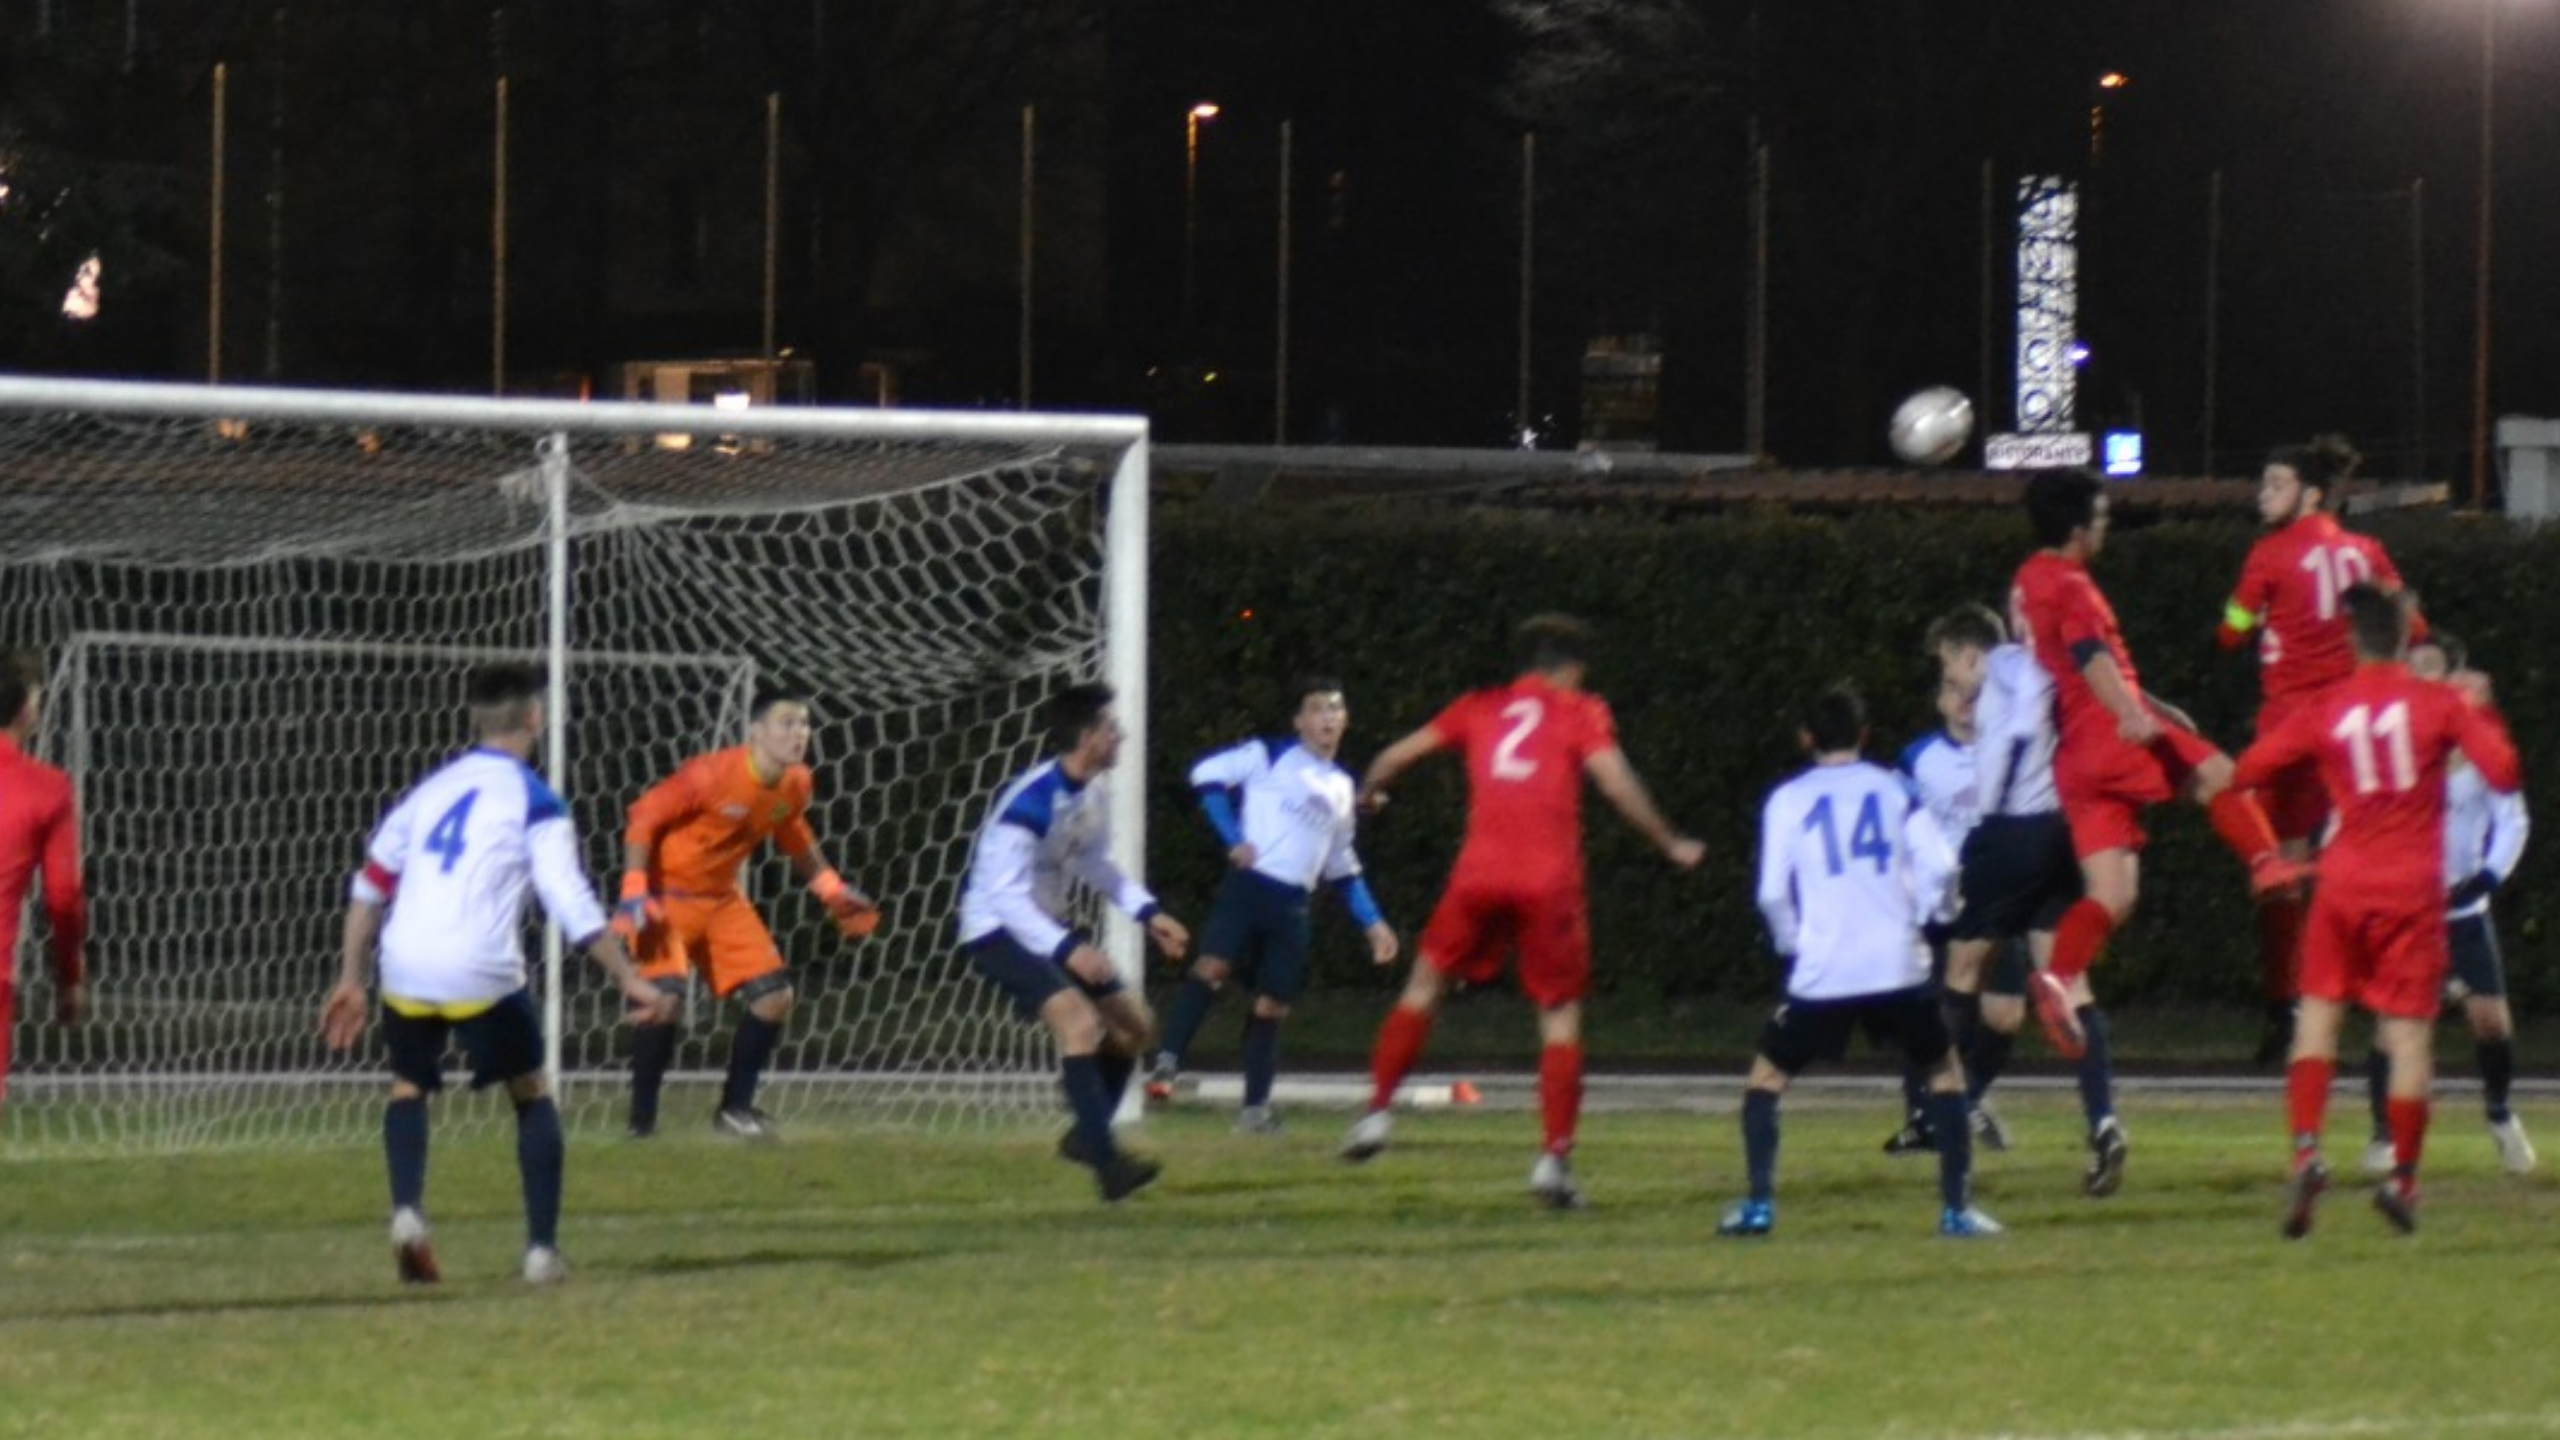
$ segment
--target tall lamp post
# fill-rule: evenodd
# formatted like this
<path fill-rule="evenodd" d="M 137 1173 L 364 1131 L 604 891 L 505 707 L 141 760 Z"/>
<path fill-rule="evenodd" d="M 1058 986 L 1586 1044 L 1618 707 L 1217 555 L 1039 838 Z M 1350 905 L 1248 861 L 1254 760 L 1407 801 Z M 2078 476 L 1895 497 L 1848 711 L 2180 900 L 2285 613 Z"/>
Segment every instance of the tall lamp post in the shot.
<path fill-rule="evenodd" d="M 1197 186 L 1199 135 L 1201 124 L 1220 115 L 1220 108 L 1215 102 L 1203 101 L 1194 104 L 1186 113 L 1185 144 L 1182 318 L 1186 339 L 1194 328 L 1196 317 Z"/>
<path fill-rule="evenodd" d="M 2475 295 L 2474 397 L 2468 502 L 2475 508 L 2486 504 L 2489 439 L 2489 389 L 2492 324 L 2491 284 L 2494 201 L 2494 88 L 2499 0 L 2481 0 L 2479 187 Z"/>

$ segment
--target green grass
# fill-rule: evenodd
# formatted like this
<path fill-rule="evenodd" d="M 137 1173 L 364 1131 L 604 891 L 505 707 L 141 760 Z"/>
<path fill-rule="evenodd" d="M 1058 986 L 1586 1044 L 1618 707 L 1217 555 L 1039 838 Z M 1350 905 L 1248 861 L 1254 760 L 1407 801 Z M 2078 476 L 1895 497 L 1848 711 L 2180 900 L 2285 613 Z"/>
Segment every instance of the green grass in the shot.
<path fill-rule="evenodd" d="M 1359 1170 L 1330 1157 L 1343 1115 L 1301 1110 L 1277 1140 L 1229 1135 L 1224 1114 L 1185 1111 L 1149 1122 L 1167 1180 L 1116 1210 L 1096 1204 L 1085 1175 L 1050 1158 L 1051 1132 L 934 1136 L 798 1125 L 788 1146 L 750 1150 L 678 1135 L 640 1146 L 580 1137 L 571 1150 L 568 1287 L 532 1292 L 512 1278 L 520 1238 L 510 1146 L 487 1136 L 442 1144 L 429 1197 L 447 1284 L 405 1293 L 391 1279 L 375 1150 L 0 1164 L 0 1437 L 486 1437 L 1115 1436 L 1458 1437 L 2527 1436 L 2560 1430 L 2560 1378 L 2548 1361 L 2548 1298 L 2560 1285 L 2560 1187 L 2500 1176 L 2468 1106 L 2443 1106 L 2420 1235 L 2392 1237 L 2352 1187 L 2334 1194 L 2309 1242 L 2275 1237 L 2281 1123 L 2272 1101 L 2134 1099 L 2132 1178 L 2113 1201 L 2081 1200 L 2076 1117 L 2058 1094 L 2011 1096 L 2019 1149 L 1983 1160 L 1979 1198 L 2013 1233 L 1982 1243 L 1937 1240 L 1931 1166 L 1877 1156 L 1890 1102 L 1807 1094 L 1789 1107 L 1776 1237 L 1739 1243 L 1709 1233 L 1741 1170 L 1727 1083 L 1716 1115 L 1593 1115 L 1577 1162 L 1595 1207 L 1569 1216 L 1534 1211 L 1523 1190 L 1536 1121 L 1524 1113 L 1432 1112 L 1406 1118 L 1389 1153 Z"/>

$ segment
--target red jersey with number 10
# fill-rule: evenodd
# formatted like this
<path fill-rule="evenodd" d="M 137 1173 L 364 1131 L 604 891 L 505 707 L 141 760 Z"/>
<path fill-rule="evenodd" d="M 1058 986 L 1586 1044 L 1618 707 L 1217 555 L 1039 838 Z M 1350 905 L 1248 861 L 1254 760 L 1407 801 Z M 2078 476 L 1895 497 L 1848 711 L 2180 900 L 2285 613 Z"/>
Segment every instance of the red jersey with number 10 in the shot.
<path fill-rule="evenodd" d="M 2382 546 L 2372 538 L 2344 530 L 2332 516 L 2317 512 L 2261 537 L 2252 547 L 2226 611 L 2222 634 L 2227 644 L 2236 645 L 2258 628 L 2264 702 L 2259 733 L 2272 731 L 2290 709 L 2345 679 L 2356 668 L 2341 597 L 2350 585 L 2367 581 L 2396 592 L 2402 580 Z"/>
<path fill-rule="evenodd" d="M 1535 675 L 1526 675 L 1508 685 L 1471 692 L 1446 707 L 1426 728 L 1463 752 L 1470 784 L 1467 831 L 1456 868 L 1463 874 L 1500 876 L 1528 887 L 1579 881 L 1583 870 L 1580 817 L 1585 761 L 1616 746 L 1614 720 L 1606 701 L 1584 691 L 1562 689 Z"/>
<path fill-rule="evenodd" d="M 2442 908 L 2444 885 L 2443 855 L 2448 757 L 2459 747 L 2494 791 L 2512 792 L 2522 783 L 2519 758 L 2502 721 L 2448 685 L 2415 679 L 2401 663 L 2363 663 L 2329 693 L 2293 712 L 2282 725 L 2250 746 L 2238 763 L 2235 786 L 2259 786 L 2292 764 L 2315 761 L 2338 818 L 2334 832 L 2320 856 L 2320 886 L 2326 891 L 2385 897 L 2416 908 Z"/>

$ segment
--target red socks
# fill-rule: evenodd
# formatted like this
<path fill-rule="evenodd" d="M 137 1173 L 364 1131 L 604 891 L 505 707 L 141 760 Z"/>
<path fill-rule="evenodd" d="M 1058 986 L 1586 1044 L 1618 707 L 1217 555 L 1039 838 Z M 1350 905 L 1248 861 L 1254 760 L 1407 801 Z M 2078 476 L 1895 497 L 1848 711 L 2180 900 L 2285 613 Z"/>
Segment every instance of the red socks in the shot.
<path fill-rule="evenodd" d="M 2065 985 L 2088 970 L 2102 951 L 2115 923 L 2106 907 L 2084 896 L 2072 904 L 2058 922 L 2050 971 Z"/>
<path fill-rule="evenodd" d="M 2246 865 L 2253 864 L 2262 855 L 2278 849 L 2279 841 L 2256 792 L 2229 786 L 2217 794 L 2205 807 L 2209 823 L 2226 846 Z"/>
<path fill-rule="evenodd" d="M 1379 1032 L 1372 1058 L 1373 1091 L 1370 1110 L 1385 1110 L 1391 1106 L 1395 1093 L 1418 1059 L 1432 1027 L 1433 1017 L 1427 1012 L 1410 1009 L 1400 1004 L 1391 1009 Z"/>
<path fill-rule="evenodd" d="M 1541 1051 L 1539 1073 L 1539 1087 L 1546 1152 L 1561 1156 L 1570 1153 L 1583 1093 L 1583 1052 L 1579 1043 L 1546 1045 Z"/>
<path fill-rule="evenodd" d="M 2287 1070 L 2287 1097 L 2290 1126 L 2297 1150 L 2316 1149 L 2335 1072 L 2335 1062 L 2329 1059 L 2303 1058 L 2292 1061 Z M 2394 1112 L 2393 1126 L 2396 1136 L 2398 1123 Z M 2389 1103 L 2394 1107 L 2401 1103 L 2396 1100 Z"/>
<path fill-rule="evenodd" d="M 2424 1097 L 2405 1099 L 2394 1096 L 2385 1100 L 2385 1115 L 2394 1150 L 2395 1173 L 2405 1178 L 2413 1176 L 2420 1159 L 2429 1118 L 2430 1102 Z"/>

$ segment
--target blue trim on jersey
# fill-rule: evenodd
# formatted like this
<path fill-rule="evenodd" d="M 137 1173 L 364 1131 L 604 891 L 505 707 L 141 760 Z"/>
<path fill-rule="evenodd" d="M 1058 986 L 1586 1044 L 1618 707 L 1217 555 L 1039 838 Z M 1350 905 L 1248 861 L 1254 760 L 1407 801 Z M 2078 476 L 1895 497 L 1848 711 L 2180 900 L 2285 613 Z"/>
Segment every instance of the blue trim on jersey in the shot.
<path fill-rule="evenodd" d="M 1919 761 L 1932 745 L 1939 743 L 1953 744 L 1951 738 L 1942 730 L 1928 733 L 1912 741 L 1902 750 L 1895 767 L 1906 775 L 1915 776 Z"/>
<path fill-rule="evenodd" d="M 1230 848 L 1242 842 L 1242 833 L 1233 791 L 1229 787 L 1201 786 L 1196 792 L 1202 810 L 1221 840 Z"/>
<path fill-rule="evenodd" d="M 529 764 L 518 760 L 527 788 L 525 824 L 529 828 L 540 823 L 568 818 L 569 806 Z"/>
<path fill-rule="evenodd" d="M 1053 762 L 1050 767 L 1012 799 L 998 818 L 1000 823 L 1011 823 L 1027 830 L 1036 837 L 1045 839 L 1053 822 L 1057 797 L 1061 789 L 1070 794 L 1082 789 Z"/>
<path fill-rule="evenodd" d="M 1296 736 L 1281 736 L 1262 737 L 1260 741 L 1266 752 L 1266 762 L 1274 766 L 1292 749 L 1296 748 L 1300 742 Z"/>
<path fill-rule="evenodd" d="M 1381 922 L 1384 918 L 1382 912 L 1362 875 L 1356 874 L 1342 878 L 1337 884 L 1354 920 L 1365 929 Z"/>

